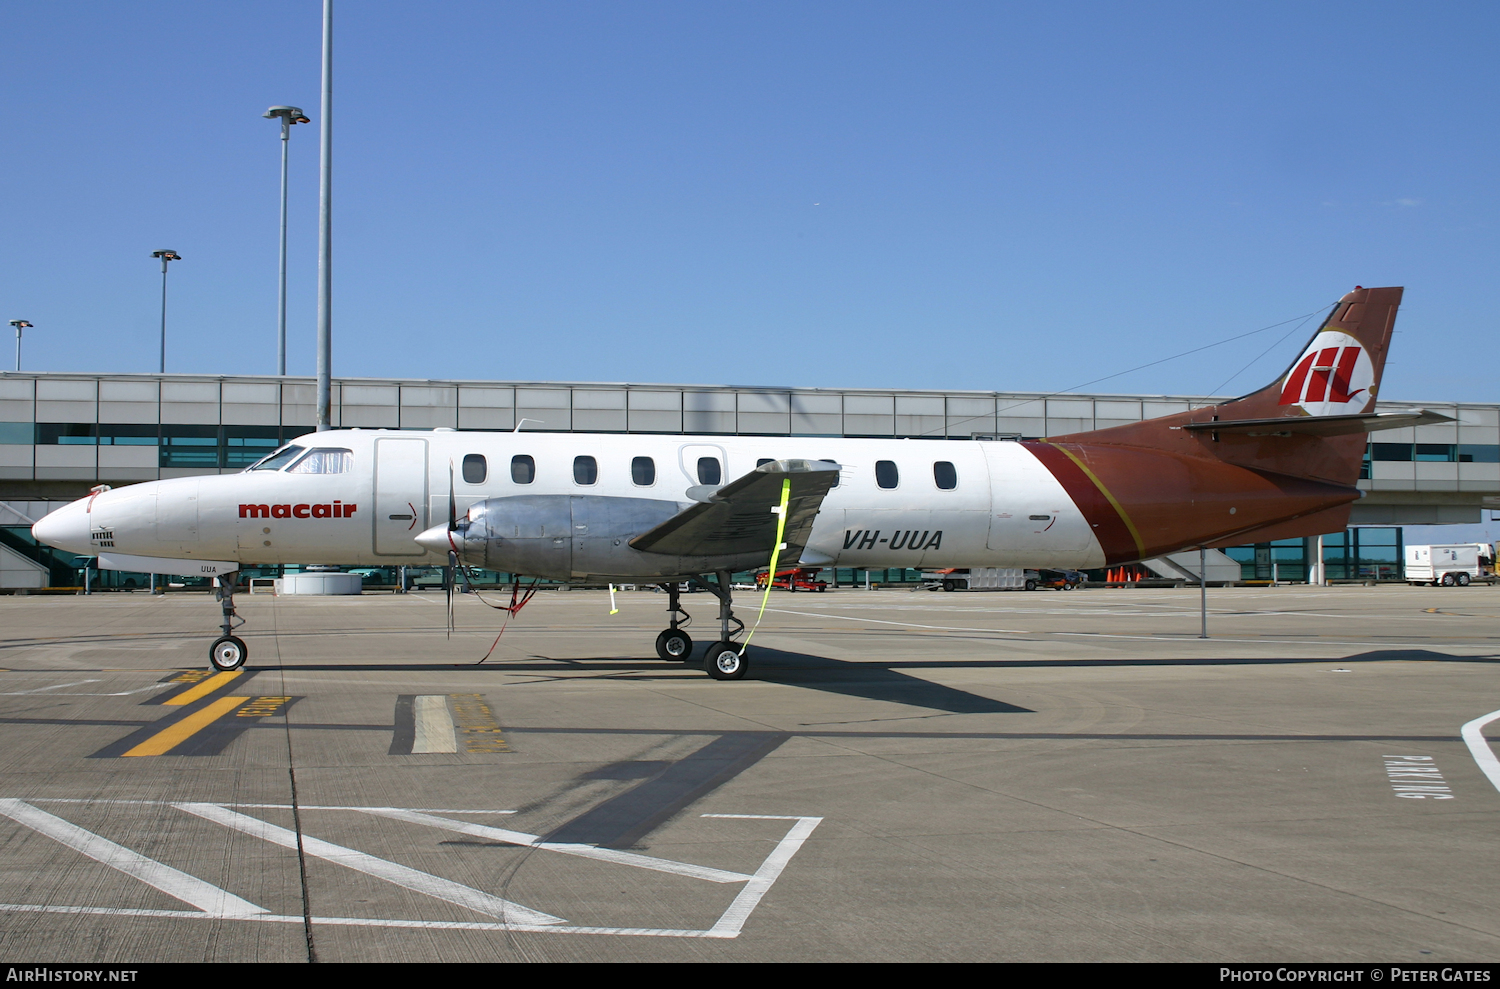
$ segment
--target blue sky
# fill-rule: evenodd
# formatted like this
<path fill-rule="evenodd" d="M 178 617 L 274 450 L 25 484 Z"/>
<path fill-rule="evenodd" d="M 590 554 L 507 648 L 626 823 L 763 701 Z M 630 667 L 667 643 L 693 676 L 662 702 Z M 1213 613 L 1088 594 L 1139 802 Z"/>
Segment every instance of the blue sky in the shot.
<path fill-rule="evenodd" d="M 335 374 L 342 375 L 1055 391 L 1324 307 L 1356 284 L 1408 286 L 1384 394 L 1401 399 L 1494 401 L 1499 352 L 1491 293 L 1497 268 L 1496 5 L 1477 3 L 1056 3 L 706 2 L 344 2 L 336 10 Z M 25 342 L 28 370 L 154 371 L 159 278 L 151 250 L 173 247 L 168 371 L 268 374 L 274 370 L 278 143 L 266 106 L 293 103 L 318 118 L 319 3 L 54 2 L 1 7 L 8 142 L 0 189 L 0 315 L 35 322 Z M 1246 390 L 1281 372 L 1310 326 L 1243 372 L 1283 328 L 1092 386 L 1104 391 L 1193 393 Z M 314 366 L 317 130 L 293 132 L 290 371 L 310 375 Z"/>

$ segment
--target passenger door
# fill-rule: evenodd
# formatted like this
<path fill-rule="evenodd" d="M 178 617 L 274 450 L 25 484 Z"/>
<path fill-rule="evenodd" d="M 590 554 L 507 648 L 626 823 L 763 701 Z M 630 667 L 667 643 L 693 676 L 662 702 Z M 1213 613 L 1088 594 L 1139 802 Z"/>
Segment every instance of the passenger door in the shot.
<path fill-rule="evenodd" d="M 427 440 L 414 438 L 382 438 L 375 441 L 373 545 L 375 554 L 385 556 L 423 556 L 427 551 L 415 542 L 415 537 L 430 526 L 427 508 Z"/>

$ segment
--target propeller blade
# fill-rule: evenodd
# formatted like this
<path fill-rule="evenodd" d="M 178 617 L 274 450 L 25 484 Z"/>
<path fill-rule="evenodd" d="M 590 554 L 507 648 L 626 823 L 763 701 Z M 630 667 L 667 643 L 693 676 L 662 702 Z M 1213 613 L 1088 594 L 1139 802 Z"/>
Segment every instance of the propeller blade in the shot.
<path fill-rule="evenodd" d="M 449 565 L 444 568 L 444 577 L 445 599 L 447 618 L 447 635 L 450 640 L 454 627 L 454 574 L 458 555 L 450 550 L 448 555 Z"/>
<path fill-rule="evenodd" d="M 457 527 L 454 475 L 454 465 L 450 459 L 449 470 L 448 518 L 448 532 L 456 531 Z"/>
<path fill-rule="evenodd" d="M 454 465 L 450 458 L 449 469 L 448 515 L 447 527 L 449 534 L 448 566 L 444 568 L 444 580 L 447 615 L 447 634 L 450 639 L 455 625 L 454 605 L 455 574 L 459 561 L 454 546 L 452 533 L 457 530 Z"/>

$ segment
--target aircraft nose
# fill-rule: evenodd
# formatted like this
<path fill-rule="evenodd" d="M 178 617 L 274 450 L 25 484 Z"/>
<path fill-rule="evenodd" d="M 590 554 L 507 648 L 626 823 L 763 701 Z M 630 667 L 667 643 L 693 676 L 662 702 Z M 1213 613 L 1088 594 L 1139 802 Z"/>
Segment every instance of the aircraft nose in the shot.
<path fill-rule="evenodd" d="M 34 524 L 31 531 L 38 542 L 70 552 L 87 555 L 92 552 L 90 540 L 89 517 L 81 500 L 53 511 Z"/>

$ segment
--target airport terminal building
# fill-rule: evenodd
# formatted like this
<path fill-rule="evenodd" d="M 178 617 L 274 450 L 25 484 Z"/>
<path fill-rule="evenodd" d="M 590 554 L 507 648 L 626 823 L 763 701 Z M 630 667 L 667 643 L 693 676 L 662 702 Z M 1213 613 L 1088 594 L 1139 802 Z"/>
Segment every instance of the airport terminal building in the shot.
<path fill-rule="evenodd" d="M 446 429 L 624 433 L 946 438 L 963 442 L 1046 437 L 1139 421 L 1222 401 L 1204 396 L 1041 394 L 1028 393 L 375 379 L 336 379 L 332 385 L 332 419 L 337 427 L 419 430 Z M 239 471 L 286 441 L 315 428 L 316 385 L 312 378 L 159 374 L 84 374 L 0 372 L 0 587 L 78 584 L 69 560 L 36 546 L 29 533 L 30 522 L 101 483 L 115 486 L 159 478 Z M 1324 539 L 1324 562 L 1330 579 L 1401 578 L 1401 525 L 1480 522 L 1484 509 L 1500 509 L 1500 404 L 1381 401 L 1380 412 L 1422 407 L 1452 417 L 1455 422 L 1373 433 L 1359 485 L 1368 495 L 1354 506 L 1350 530 Z M 1314 541 L 1297 539 L 1227 551 L 1242 564 L 1246 579 L 1304 579 Z M 912 579 L 884 574 L 875 579 Z"/>

